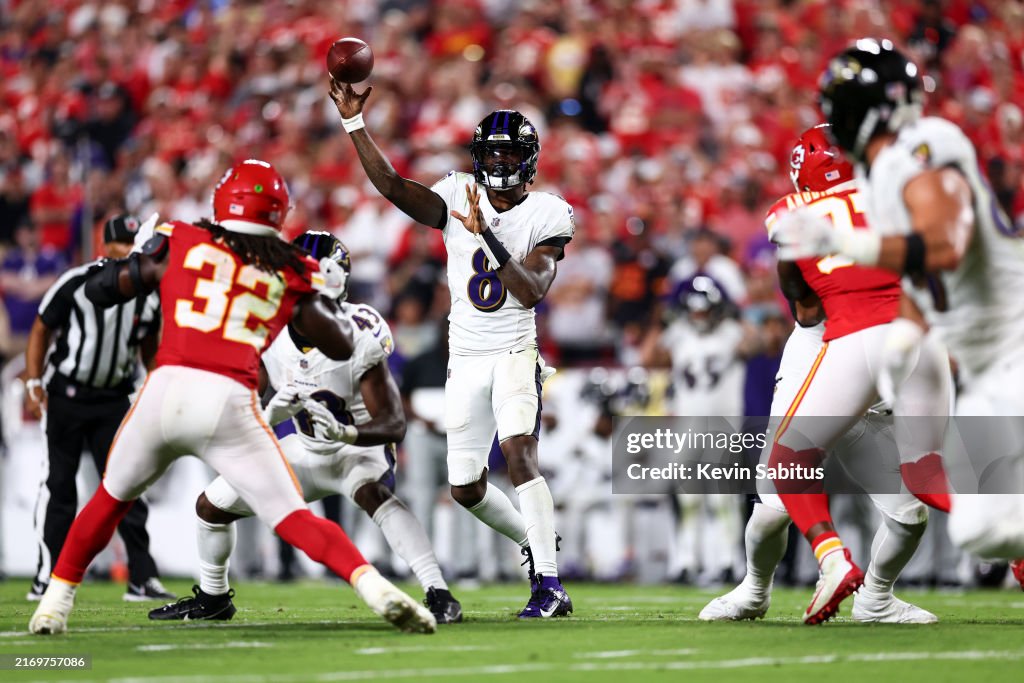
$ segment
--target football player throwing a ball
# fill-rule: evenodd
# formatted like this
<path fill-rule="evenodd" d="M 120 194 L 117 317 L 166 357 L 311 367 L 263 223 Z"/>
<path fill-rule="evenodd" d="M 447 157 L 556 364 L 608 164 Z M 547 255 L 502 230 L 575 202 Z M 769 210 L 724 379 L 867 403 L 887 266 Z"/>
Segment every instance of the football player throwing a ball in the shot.
<path fill-rule="evenodd" d="M 486 524 L 519 544 L 530 562 L 531 596 L 520 618 L 543 618 L 567 615 L 573 606 L 558 577 L 553 499 L 540 469 L 537 456 L 541 384 L 549 373 L 538 353 L 534 307 L 543 300 L 556 274 L 556 264 L 574 233 L 572 208 L 556 194 L 527 190 L 535 174 L 541 146 L 536 129 L 521 113 L 511 110 L 495 110 L 481 121 L 471 140 L 472 173 L 451 172 L 430 188 L 400 176 L 377 147 L 365 127 L 361 113 L 372 88 L 357 94 L 350 85 L 332 81 L 331 94 L 369 179 L 385 198 L 419 223 L 441 231 L 448 255 L 447 272 L 451 298 L 448 377 L 445 390 L 448 476 L 453 498 Z M 520 502 L 521 514 L 507 496 L 487 480 L 487 458 L 496 433 Z"/>

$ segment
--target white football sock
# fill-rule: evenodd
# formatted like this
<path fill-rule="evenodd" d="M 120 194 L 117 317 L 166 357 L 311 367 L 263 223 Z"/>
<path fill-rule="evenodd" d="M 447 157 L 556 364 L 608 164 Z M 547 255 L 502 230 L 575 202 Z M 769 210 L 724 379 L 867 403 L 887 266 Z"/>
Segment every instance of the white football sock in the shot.
<path fill-rule="evenodd" d="M 422 525 L 401 501 L 392 497 L 377 508 L 372 520 L 379 526 L 392 550 L 407 563 L 425 591 L 430 588 L 448 589 L 429 539 Z"/>
<path fill-rule="evenodd" d="M 918 524 L 903 524 L 883 514 L 883 523 L 876 532 L 872 544 L 871 559 L 866 572 L 862 592 L 864 598 L 887 601 L 892 594 L 894 583 L 917 549 L 927 525 L 926 522 Z"/>
<path fill-rule="evenodd" d="M 488 483 L 486 492 L 482 500 L 477 504 L 467 509 L 475 516 L 490 527 L 514 541 L 521 547 L 529 546 L 526 524 L 523 517 L 504 493 L 492 483 Z"/>
<path fill-rule="evenodd" d="M 226 594 L 229 590 L 228 574 L 229 560 L 235 544 L 236 533 L 234 524 L 214 524 L 197 517 L 197 541 L 199 557 L 200 581 L 200 589 L 206 594 L 216 596 Z"/>
<path fill-rule="evenodd" d="M 558 572 L 556 557 L 556 534 L 554 528 L 554 504 L 549 488 L 544 477 L 539 477 L 516 487 L 523 518 L 526 525 L 526 532 L 533 557 L 535 572 L 548 577 L 556 577 Z"/>
<path fill-rule="evenodd" d="M 746 526 L 744 535 L 747 573 L 742 582 L 756 597 L 763 598 L 770 592 L 775 571 L 786 551 L 790 519 L 788 515 L 762 503 L 755 503 L 753 512 Z"/>

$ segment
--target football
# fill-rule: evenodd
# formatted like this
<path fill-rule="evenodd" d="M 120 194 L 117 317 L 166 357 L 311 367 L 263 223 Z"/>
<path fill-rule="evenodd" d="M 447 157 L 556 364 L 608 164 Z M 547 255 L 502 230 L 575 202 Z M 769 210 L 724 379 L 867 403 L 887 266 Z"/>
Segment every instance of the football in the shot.
<path fill-rule="evenodd" d="M 357 38 L 351 37 L 345 37 L 334 42 L 327 53 L 326 61 L 328 70 L 334 79 L 340 82 L 351 83 L 357 83 L 367 79 L 372 70 L 374 62 L 373 52 L 367 43 Z"/>

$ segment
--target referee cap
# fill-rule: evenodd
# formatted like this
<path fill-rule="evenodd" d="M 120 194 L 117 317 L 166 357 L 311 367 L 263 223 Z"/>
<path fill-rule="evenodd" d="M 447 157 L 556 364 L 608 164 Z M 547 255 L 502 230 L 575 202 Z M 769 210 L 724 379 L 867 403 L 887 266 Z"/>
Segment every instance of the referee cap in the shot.
<path fill-rule="evenodd" d="M 136 234 L 140 226 L 138 219 L 130 214 L 119 214 L 108 219 L 104 226 L 104 243 L 109 243 L 113 242 L 122 243 L 133 243 Z"/>

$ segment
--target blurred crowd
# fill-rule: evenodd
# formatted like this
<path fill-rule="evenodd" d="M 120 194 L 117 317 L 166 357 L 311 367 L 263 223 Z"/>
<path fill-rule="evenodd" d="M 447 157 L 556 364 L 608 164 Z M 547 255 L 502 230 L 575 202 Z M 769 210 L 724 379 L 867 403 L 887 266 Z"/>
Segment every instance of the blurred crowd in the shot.
<path fill-rule="evenodd" d="M 439 323 L 449 310 L 440 233 L 415 226 L 368 185 L 328 94 L 325 53 L 336 38 L 353 34 L 371 43 L 376 59 L 365 118 L 372 135 L 400 172 L 429 185 L 452 169 L 469 170 L 467 144 L 477 123 L 494 107 L 518 108 L 538 127 L 542 148 L 536 188 L 561 193 L 574 207 L 578 228 L 549 295 L 538 311 L 543 354 L 561 367 L 669 364 L 656 349 L 662 329 L 696 277 L 711 278 L 744 332 L 736 358 L 746 372 L 742 411 L 767 414 L 775 370 L 791 322 L 775 285 L 775 257 L 761 224 L 766 207 L 792 189 L 788 174 L 791 149 L 799 132 L 819 122 L 814 86 L 826 60 L 854 37 L 890 37 L 925 67 L 930 111 L 957 122 L 974 141 L 996 196 L 1018 223 L 1024 225 L 1024 3 L 1016 0 L 166 0 L 0 0 L 0 297 L 0 355 L 12 359 L 22 350 L 40 298 L 66 267 L 95 257 L 103 220 L 120 211 L 190 221 L 209 215 L 211 190 L 225 167 L 251 156 L 272 161 L 288 179 L 294 204 L 287 232 L 326 228 L 341 237 L 353 252 L 352 298 L 371 303 L 388 315 L 397 340 L 398 361 L 438 351 Z"/>
<path fill-rule="evenodd" d="M 445 315 L 444 254 L 437 232 L 415 228 L 368 185 L 327 95 L 324 57 L 333 39 L 356 35 L 372 44 L 376 58 L 367 118 L 370 131 L 401 172 L 427 183 L 469 163 L 465 145 L 478 121 L 494 107 L 517 107 L 537 125 L 543 145 L 537 187 L 563 194 L 576 208 L 577 233 L 540 317 L 545 354 L 561 364 L 635 363 L 676 281 L 709 274 L 754 327 L 785 314 L 774 288 L 773 255 L 761 225 L 765 207 L 790 189 L 787 160 L 797 134 L 818 121 L 814 85 L 825 60 L 850 39 L 864 35 L 892 37 L 927 67 L 930 109 L 961 124 L 978 146 L 997 195 L 1014 216 L 1024 217 L 1022 179 L 1024 4 L 1013 0 L 841 0 L 358 0 L 165 0 L 0 0 L 0 286 L 5 305 L 4 353 L 20 350 L 38 298 L 67 265 L 93 257 L 101 221 L 119 210 L 191 221 L 207 214 L 212 186 L 229 163 L 248 156 L 272 160 L 290 181 L 294 205 L 288 229 L 329 228 L 354 251 L 354 297 L 377 305 L 394 321 L 400 348 L 412 355 L 430 345 L 434 321 Z"/>

